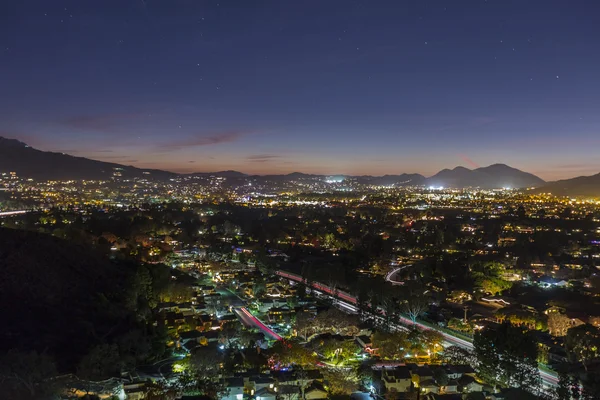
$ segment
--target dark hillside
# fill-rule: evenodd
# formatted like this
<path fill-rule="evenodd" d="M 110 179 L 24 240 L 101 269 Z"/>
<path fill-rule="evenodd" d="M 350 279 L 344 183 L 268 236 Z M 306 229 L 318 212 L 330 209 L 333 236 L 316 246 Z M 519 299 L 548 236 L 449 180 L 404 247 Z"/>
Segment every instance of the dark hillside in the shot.
<path fill-rule="evenodd" d="M 139 285 L 133 285 L 140 271 L 135 266 L 114 264 L 102 256 L 94 254 L 89 248 L 78 246 L 54 237 L 37 233 L 0 228 L 0 320 L 2 324 L 0 331 L 0 351 L 4 352 L 10 349 L 45 352 L 54 359 L 62 371 L 74 371 L 78 363 L 93 347 L 105 344 L 118 344 L 121 355 L 133 362 L 150 355 L 152 331 L 139 316 L 138 306 L 143 295 Z M 131 349 L 132 341 L 136 345 Z"/>

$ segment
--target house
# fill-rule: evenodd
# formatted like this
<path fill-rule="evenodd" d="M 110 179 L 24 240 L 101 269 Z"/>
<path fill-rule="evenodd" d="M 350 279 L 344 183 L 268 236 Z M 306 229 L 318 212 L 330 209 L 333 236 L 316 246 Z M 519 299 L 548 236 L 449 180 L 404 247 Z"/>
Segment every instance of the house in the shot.
<path fill-rule="evenodd" d="M 233 325 L 238 323 L 238 319 L 236 315 L 232 314 L 226 314 L 219 319 L 219 321 L 221 328 L 225 328 L 228 325 Z"/>
<path fill-rule="evenodd" d="M 196 329 L 199 331 L 207 331 L 211 329 L 213 320 L 213 317 L 209 315 L 205 314 L 201 314 L 197 316 L 196 321 Z"/>
<path fill-rule="evenodd" d="M 176 312 L 170 311 L 172 312 L 167 312 L 165 318 L 165 322 L 168 328 L 173 328 L 178 327 L 184 324 L 185 324 L 185 318 L 183 314 L 178 312 Z"/>
<path fill-rule="evenodd" d="M 430 379 L 433 380 L 433 373 L 430 367 L 426 365 L 422 366 L 418 366 L 415 364 L 409 364 L 408 368 L 409 368 L 412 380 L 415 384 L 415 386 L 420 387 L 422 381 Z"/>
<path fill-rule="evenodd" d="M 199 345 L 206 345 L 212 342 L 217 342 L 219 338 L 219 332 L 214 331 L 200 332 L 195 330 L 193 331 L 180 332 L 180 340 L 181 344 L 187 347 L 192 343 Z"/>
<path fill-rule="evenodd" d="M 267 389 L 276 390 L 276 381 L 268 375 L 262 374 L 248 378 L 247 387 L 253 389 L 257 392 L 262 389 Z"/>
<path fill-rule="evenodd" d="M 278 392 L 281 397 L 287 400 L 302 400 L 301 389 L 299 386 L 293 385 L 280 385 L 282 386 L 278 386 Z"/>
<path fill-rule="evenodd" d="M 409 368 L 405 366 L 401 366 L 391 369 L 386 369 L 382 370 L 382 380 L 387 390 L 390 391 L 394 390 L 398 392 L 406 392 L 412 388 L 412 377 Z"/>
<path fill-rule="evenodd" d="M 457 381 L 458 380 L 451 379 L 446 385 L 441 387 L 440 390 L 441 392 L 446 394 L 457 393 L 458 391 L 459 385 Z"/>
<path fill-rule="evenodd" d="M 70 398 L 80 398 L 86 395 L 95 395 L 102 399 L 107 398 L 120 397 L 124 391 L 124 386 L 121 379 L 111 378 L 101 381 L 93 381 L 83 380 L 69 374 L 56 378 L 56 381 L 62 389 L 62 394 Z"/>
<path fill-rule="evenodd" d="M 271 388 L 263 388 L 256 391 L 255 392 L 255 399 L 258 400 L 276 400 L 277 398 L 277 388 L 269 389 Z"/>
<path fill-rule="evenodd" d="M 227 400 L 241 400 L 244 395 L 244 379 L 241 377 L 234 377 L 232 378 L 227 378 L 224 383 L 226 388 L 228 392 L 226 396 L 222 397 L 222 399 Z"/>
<path fill-rule="evenodd" d="M 424 399 L 429 400 L 463 400 L 463 398 L 461 394 L 442 394 L 428 393 L 424 398 Z"/>
<path fill-rule="evenodd" d="M 275 307 L 271 308 L 268 312 L 268 317 L 270 321 L 285 321 L 289 320 L 292 314 L 292 312 L 289 308 L 284 306 L 285 307 Z"/>
<path fill-rule="evenodd" d="M 325 399 L 329 396 L 327 392 L 321 384 L 317 382 L 313 382 L 313 384 L 304 391 L 305 400 L 306 399 L 310 400 L 319 399 Z"/>
<path fill-rule="evenodd" d="M 467 375 L 475 378 L 476 373 L 472 366 L 468 365 L 451 365 L 447 367 L 447 375 L 449 379 L 455 379 L 453 380 L 460 379 L 462 376 Z"/>
<path fill-rule="evenodd" d="M 434 380 L 429 378 L 430 379 L 424 379 L 420 381 L 419 386 L 420 392 L 424 394 L 431 393 L 438 393 L 440 392 L 440 388 L 438 384 Z"/>
<path fill-rule="evenodd" d="M 483 389 L 483 385 L 475 380 L 471 375 L 465 375 L 458 379 L 459 391 L 468 393 L 477 392 L 481 392 Z"/>
<path fill-rule="evenodd" d="M 273 308 L 277 308 L 282 307 L 287 305 L 287 304 L 284 299 L 278 298 L 277 298 L 264 297 L 260 299 L 259 311 L 263 313 L 266 313 Z"/>
<path fill-rule="evenodd" d="M 177 309 L 182 315 L 186 316 L 193 315 L 195 312 L 192 302 L 184 302 L 180 303 L 177 303 Z"/>
<path fill-rule="evenodd" d="M 123 383 L 123 387 L 126 398 L 130 400 L 141 400 L 145 398 L 147 393 L 146 384 L 145 382 L 132 382 L 128 383 Z"/>

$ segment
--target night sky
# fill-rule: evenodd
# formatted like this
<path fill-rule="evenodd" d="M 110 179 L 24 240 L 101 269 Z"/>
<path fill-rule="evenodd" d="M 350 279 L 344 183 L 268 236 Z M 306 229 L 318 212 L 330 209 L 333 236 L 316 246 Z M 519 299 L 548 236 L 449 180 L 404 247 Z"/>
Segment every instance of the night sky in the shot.
<path fill-rule="evenodd" d="M 600 173 L 600 2 L 563 0 L 391 1 L 320 1 L 80 0 L 7 0 L 0 3 L 0 136 L 20 139 L 35 147 L 124 164 L 186 172 L 234 169 L 250 173 L 316 173 L 377 174 L 411 172 L 432 174 L 445 167 L 486 165 L 502 162 L 549 179 Z"/>

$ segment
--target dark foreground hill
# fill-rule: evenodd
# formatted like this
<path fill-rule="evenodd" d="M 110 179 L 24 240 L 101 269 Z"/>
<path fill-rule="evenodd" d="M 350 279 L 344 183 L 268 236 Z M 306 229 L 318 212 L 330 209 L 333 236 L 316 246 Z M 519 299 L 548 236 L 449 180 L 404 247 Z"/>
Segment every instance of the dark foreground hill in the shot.
<path fill-rule="evenodd" d="M 119 361 L 129 361 L 133 363 L 150 355 L 153 344 L 152 328 L 138 317 L 137 309 L 140 298 L 136 284 L 137 270 L 135 266 L 114 264 L 104 257 L 96 254 L 88 247 L 75 245 L 54 237 L 38 233 L 0 228 L 0 350 L 0 354 L 13 350 L 27 352 L 32 350 L 49 355 L 56 363 L 60 372 L 75 372 L 83 359 L 100 346 L 110 346 L 117 354 Z M 116 372 L 109 369 L 101 374 Z"/>

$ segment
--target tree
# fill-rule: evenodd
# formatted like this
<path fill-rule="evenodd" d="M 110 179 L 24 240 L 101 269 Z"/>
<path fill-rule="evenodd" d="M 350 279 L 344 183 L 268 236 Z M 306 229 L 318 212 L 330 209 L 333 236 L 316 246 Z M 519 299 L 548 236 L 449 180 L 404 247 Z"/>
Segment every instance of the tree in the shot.
<path fill-rule="evenodd" d="M 568 357 L 571 362 L 581 362 L 586 371 L 591 361 L 600 358 L 600 329 L 588 324 L 585 324 L 569 329 L 565 338 L 565 348 Z"/>
<path fill-rule="evenodd" d="M 415 324 L 418 317 L 424 313 L 428 309 L 429 303 L 426 298 L 417 296 L 418 297 L 413 297 L 405 300 L 402 306 L 403 311 L 405 312 L 411 321 Z"/>
<path fill-rule="evenodd" d="M 103 344 L 93 347 L 87 355 L 83 357 L 78 366 L 77 370 L 77 374 L 80 378 L 92 381 L 96 381 L 103 380 L 107 378 L 120 375 L 122 363 L 117 345 L 113 344 Z"/>
<path fill-rule="evenodd" d="M 354 370 L 336 369 L 332 368 L 323 370 L 324 377 L 326 381 L 326 387 L 331 397 L 335 396 L 341 398 L 348 398 L 350 394 L 358 389 L 358 377 Z"/>
<path fill-rule="evenodd" d="M 561 337 L 566 336 L 567 332 L 573 325 L 572 320 L 565 315 L 557 312 L 553 312 L 548 314 L 548 320 L 547 322 L 550 335 Z"/>
<path fill-rule="evenodd" d="M 358 346 L 354 340 L 338 340 L 334 338 L 326 338 L 328 339 L 321 340 L 319 346 L 320 351 L 330 360 L 338 364 L 355 356 L 359 350 Z"/>
<path fill-rule="evenodd" d="M 569 374 L 564 371 L 559 371 L 559 379 L 558 386 L 554 390 L 554 395 L 557 400 L 572 400 L 572 395 L 571 397 L 573 387 L 576 380 Z"/>
<path fill-rule="evenodd" d="M 224 354 L 221 350 L 214 346 L 205 346 L 201 347 L 197 347 L 192 353 L 188 361 L 188 370 L 197 376 L 209 376 L 214 375 L 220 368 L 220 364 L 223 362 Z"/>
<path fill-rule="evenodd" d="M 449 380 L 448 375 L 445 368 L 443 367 L 438 367 L 434 369 L 433 368 L 432 374 L 433 372 L 433 377 L 438 385 L 442 386 L 446 386 L 448 384 Z"/>
<path fill-rule="evenodd" d="M 423 349 L 429 353 L 433 354 L 437 352 L 442 349 L 442 344 L 444 341 L 443 336 L 440 332 L 430 329 L 420 331 L 420 340 L 422 344 Z"/>
<path fill-rule="evenodd" d="M 312 329 L 313 333 L 328 333 L 339 334 L 348 336 L 352 336 L 358 334 L 358 326 L 359 322 L 357 316 L 348 314 L 341 311 L 336 308 L 331 308 L 326 311 L 319 313 L 312 321 Z"/>
<path fill-rule="evenodd" d="M 537 343 L 530 331 L 504 322 L 498 329 L 485 329 L 476 334 L 474 340 L 474 347 L 480 376 L 492 384 L 504 386 L 522 388 L 532 392 L 539 390 L 541 383 L 537 362 L 538 350 Z"/>
<path fill-rule="evenodd" d="M 25 352 L 21 352 L 12 350 L 0 358 L 0 393 L 7 398 L 30 400 L 42 398 L 51 394 L 55 389 L 50 379 L 56 376 L 57 372 L 55 364 L 49 356 L 45 354 L 39 354 L 35 351 Z"/>
<path fill-rule="evenodd" d="M 450 346 L 445 348 L 442 354 L 442 358 L 447 364 L 462 365 L 475 365 L 475 354 L 461 347 L 455 346 Z"/>
<path fill-rule="evenodd" d="M 269 359 L 270 364 L 276 367 L 282 367 L 294 365 L 303 367 L 306 366 L 312 366 L 317 362 L 317 358 L 313 352 L 306 348 L 296 341 L 290 340 L 291 341 L 281 340 L 273 345 L 270 350 L 272 355 L 270 361 Z"/>
<path fill-rule="evenodd" d="M 404 332 L 393 332 L 393 333 L 377 331 L 372 335 L 371 340 L 373 348 L 382 359 L 403 359 L 410 345 L 408 339 L 408 335 Z"/>
<path fill-rule="evenodd" d="M 418 317 L 428 309 L 430 301 L 426 294 L 424 287 L 417 282 L 409 281 L 401 288 L 401 301 L 400 308 L 415 325 Z"/>
<path fill-rule="evenodd" d="M 313 328 L 313 321 L 314 317 L 312 314 L 305 312 L 299 312 L 296 316 L 294 325 L 294 329 L 306 340 L 308 338 L 308 334 Z"/>

